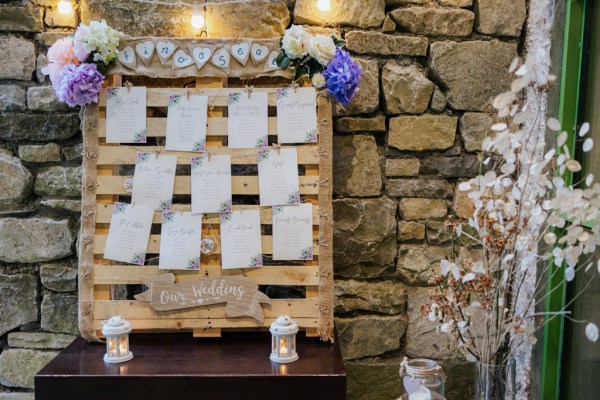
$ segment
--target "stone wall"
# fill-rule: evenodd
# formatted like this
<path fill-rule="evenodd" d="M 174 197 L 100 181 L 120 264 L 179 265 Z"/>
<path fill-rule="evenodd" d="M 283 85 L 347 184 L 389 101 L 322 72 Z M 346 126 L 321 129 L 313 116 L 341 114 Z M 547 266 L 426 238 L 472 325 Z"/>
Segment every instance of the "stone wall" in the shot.
<path fill-rule="evenodd" d="M 522 45 L 526 6 L 525 0 L 332 0 L 329 13 L 316 10 L 316 0 L 266 2 L 255 0 L 240 4 L 210 5 L 206 19 L 209 37 L 279 37 L 290 22 L 333 28 L 345 36 L 347 47 L 364 70 L 361 90 L 349 107 L 335 106 L 334 169 L 334 219 L 335 223 L 336 323 L 348 374 L 349 399 L 393 399 L 399 395 L 398 364 L 404 355 L 439 359 L 448 375 L 447 396 L 452 399 L 469 399 L 472 367 L 456 360 L 455 350 L 419 314 L 419 305 L 428 295 L 427 280 L 452 247 L 443 222 L 449 214 L 468 215 L 470 206 L 454 192 L 459 180 L 477 175 L 479 168 L 477 152 L 491 122 L 489 101 L 510 82 L 505 70 Z M 73 31 L 79 20 L 102 19 L 129 35 L 187 36 L 192 8 L 184 5 L 151 4 L 125 0 L 82 0 L 74 16 L 64 17 L 57 12 L 55 0 L 4 1 L 0 11 L 0 154 L 0 399 L 33 399 L 33 374 L 77 335 L 76 258 L 74 247 L 79 223 L 81 143 L 78 112 L 58 103 L 40 72 L 48 45 Z"/>

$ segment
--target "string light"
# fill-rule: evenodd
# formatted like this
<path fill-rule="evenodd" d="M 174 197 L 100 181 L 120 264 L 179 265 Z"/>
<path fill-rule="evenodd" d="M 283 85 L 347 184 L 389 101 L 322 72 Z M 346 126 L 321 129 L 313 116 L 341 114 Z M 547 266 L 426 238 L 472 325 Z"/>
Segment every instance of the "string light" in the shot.
<path fill-rule="evenodd" d="M 73 7 L 72 6 L 71 1 L 67 0 L 60 0 L 58 3 L 57 8 L 58 6 L 58 11 L 62 14 L 69 14 L 73 11 Z"/>
<path fill-rule="evenodd" d="M 326 11 L 330 10 L 331 7 L 330 0 L 317 0 L 317 8 L 322 11 Z"/>
<path fill-rule="evenodd" d="M 190 21 L 192 27 L 196 29 L 200 29 L 204 27 L 205 23 L 205 19 L 204 18 L 198 10 L 197 8 L 196 10 Z"/>

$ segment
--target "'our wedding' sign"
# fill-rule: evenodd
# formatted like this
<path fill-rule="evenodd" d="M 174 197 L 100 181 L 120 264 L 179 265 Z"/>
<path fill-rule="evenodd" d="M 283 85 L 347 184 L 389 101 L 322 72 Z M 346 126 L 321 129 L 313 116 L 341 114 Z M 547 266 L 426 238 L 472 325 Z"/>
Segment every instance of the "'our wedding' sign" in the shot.
<path fill-rule="evenodd" d="M 241 275 L 235 276 L 201 279 L 179 283 L 175 283 L 175 275 L 167 273 L 142 281 L 150 289 L 135 296 L 136 300 L 150 302 L 151 307 L 158 311 L 167 311 L 225 303 L 225 316 L 230 317 L 252 317 L 262 324 L 265 320 L 261 304 L 271 304 L 271 300 L 263 293 L 258 291 L 258 284 L 252 280 Z"/>
<path fill-rule="evenodd" d="M 314 88 L 276 88 L 277 108 L 277 121 L 278 141 L 280 144 L 287 143 L 313 143 L 317 141 L 316 92 Z"/>
<path fill-rule="evenodd" d="M 272 217 L 273 215 L 273 260 L 313 260 L 312 215 L 312 204 L 306 203 L 293 206 L 273 206 Z"/>
<path fill-rule="evenodd" d="M 294 148 L 283 148 L 274 150 L 257 150 L 259 185 L 260 206 L 299 204 L 300 198 L 297 156 L 297 150 Z"/>
<path fill-rule="evenodd" d="M 183 269 L 198 270 L 200 266 L 201 240 L 202 214 L 194 215 L 188 212 L 172 212 L 166 209 L 162 214 L 159 266 L 160 269 Z"/>
<path fill-rule="evenodd" d="M 260 214 L 260 210 L 246 210 L 242 211 L 233 211 L 220 214 L 220 221 L 222 268 L 227 269 L 257 267 L 261 267 L 263 263 L 261 236 Z"/>
<path fill-rule="evenodd" d="M 133 183 L 132 200 L 133 204 L 146 206 L 161 211 L 171 208 L 176 168 L 177 157 L 169 155 L 159 155 L 152 153 L 138 152 L 137 156 Z"/>
<path fill-rule="evenodd" d="M 104 253 L 104 258 L 133 264 L 144 265 L 154 210 L 151 208 L 138 205 L 134 206 L 124 203 L 116 202 L 114 206 L 108 236 L 106 241 Z"/>
<path fill-rule="evenodd" d="M 236 92 L 228 94 L 228 148 L 243 148 L 268 147 L 268 97 L 267 93 L 258 92 L 249 94 L 247 93 Z"/>
<path fill-rule="evenodd" d="M 107 143 L 146 143 L 146 87 L 107 87 L 106 122 L 106 139 Z"/>
<path fill-rule="evenodd" d="M 205 153 L 199 157 L 192 158 L 191 163 L 191 181 L 192 203 L 191 207 L 193 213 L 204 213 L 227 212 L 232 211 L 232 194 L 231 171 L 231 157 L 227 155 L 208 157 Z"/>
<path fill-rule="evenodd" d="M 166 146 L 166 150 L 204 152 L 206 145 L 207 107 L 208 100 L 207 96 L 197 96 L 169 95 L 168 108 Z"/>

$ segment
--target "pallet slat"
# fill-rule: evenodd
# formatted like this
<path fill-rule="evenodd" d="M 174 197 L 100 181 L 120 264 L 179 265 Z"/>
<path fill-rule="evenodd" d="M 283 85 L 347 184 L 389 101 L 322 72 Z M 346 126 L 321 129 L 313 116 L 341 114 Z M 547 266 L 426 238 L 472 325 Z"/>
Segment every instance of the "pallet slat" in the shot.
<path fill-rule="evenodd" d="M 227 118 L 221 117 L 213 117 L 209 116 L 207 120 L 207 137 L 227 136 L 228 128 Z M 147 137 L 166 137 L 166 133 L 167 117 L 150 117 L 146 119 L 147 133 Z M 276 117 L 268 117 L 268 135 L 272 136 L 277 135 L 277 126 Z M 98 120 L 99 132 L 99 138 L 106 138 L 106 118 L 102 118 Z"/>
<path fill-rule="evenodd" d="M 235 205 L 232 207 L 234 211 L 245 210 L 254 210 L 259 209 L 261 214 L 260 217 L 262 224 L 268 225 L 272 224 L 272 211 L 270 208 L 250 205 Z M 96 207 L 96 223 L 110 223 L 114 206 L 114 204 L 110 204 L 98 203 Z M 219 215 L 216 213 L 203 214 L 203 224 L 212 224 L 213 227 L 219 224 Z M 191 209 L 191 205 L 187 204 L 175 204 L 171 207 L 173 212 L 189 212 Z M 320 222 L 319 206 L 313 204 L 313 226 L 318 226 Z M 162 219 L 162 213 L 156 210 L 153 217 L 153 223 L 156 224 L 161 223 Z"/>
<path fill-rule="evenodd" d="M 160 247 L 160 235 L 150 235 L 147 250 L 147 254 L 158 254 Z M 94 241 L 94 254 L 103 254 L 107 238 L 107 235 L 96 235 Z M 272 236 L 263 235 L 261 237 L 263 254 L 272 254 Z M 203 235 L 203 238 L 211 238 L 214 242 L 214 249 L 212 254 L 221 254 L 220 237 L 217 235 Z M 316 257 L 319 251 L 318 246 L 313 242 L 313 253 Z"/>
<path fill-rule="evenodd" d="M 97 188 L 96 193 L 100 195 L 128 195 L 124 185 L 126 181 L 133 178 L 132 176 L 97 176 Z M 232 176 L 232 191 L 233 195 L 258 195 L 259 191 L 258 176 Z M 300 176 L 299 178 L 301 195 L 311 195 L 318 194 L 319 188 L 318 181 L 318 177 L 312 176 Z M 191 192 L 191 177 L 179 175 L 175 177 L 174 190 L 174 195 L 189 195 Z"/>
<path fill-rule="evenodd" d="M 210 329 L 221 328 L 236 329 L 251 328 L 254 330 L 261 328 L 267 329 L 270 324 L 275 321 L 276 317 L 265 318 L 263 325 L 257 321 L 245 318 L 231 319 L 227 318 L 201 319 L 135 319 L 131 318 L 127 320 L 129 321 L 136 332 L 150 331 L 155 332 L 158 330 L 173 331 L 186 331 L 200 329 Z M 301 329 L 316 328 L 320 325 L 318 318 L 302 318 L 298 317 L 293 319 Z M 93 319 L 92 326 L 98 331 L 102 329 L 102 319 Z M 209 337 L 211 335 L 204 335 Z"/>
<path fill-rule="evenodd" d="M 267 266 L 259 268 L 243 269 L 221 270 L 220 266 L 203 266 L 199 271 L 171 270 L 176 276 L 178 283 L 197 279 L 207 276 L 211 277 L 219 275 L 225 276 L 242 275 L 252 279 L 260 285 L 286 285 L 295 286 L 314 285 L 318 284 L 318 266 Z M 94 284 L 139 284 L 143 278 L 149 278 L 167 272 L 155 266 L 113 265 L 94 265 L 93 272 L 94 278 Z"/>
<path fill-rule="evenodd" d="M 245 92 L 243 88 L 165 88 L 147 88 L 146 103 L 147 107 L 168 107 L 168 96 L 172 94 L 181 95 L 204 95 L 209 97 L 208 101 L 209 105 L 216 107 L 227 107 L 228 95 L 233 92 Z M 268 106 L 274 107 L 277 105 L 276 100 L 276 88 L 263 88 L 255 87 L 252 92 L 264 92 L 268 93 Z M 106 107 L 106 90 L 101 90 L 99 97 L 98 105 L 101 107 Z"/>
<path fill-rule="evenodd" d="M 177 161 L 177 165 L 190 165 L 192 157 L 199 157 L 201 153 L 170 151 L 165 150 L 163 146 L 147 146 L 143 147 L 123 145 L 119 146 L 100 145 L 98 155 L 98 165 L 134 165 L 136 156 L 138 151 L 143 151 L 147 152 L 178 156 Z M 232 165 L 253 165 L 257 164 L 256 151 L 259 149 L 232 149 L 225 147 L 209 147 L 208 150 L 215 155 L 230 155 Z M 298 165 L 317 165 L 319 161 L 318 147 L 314 146 L 297 146 Z"/>

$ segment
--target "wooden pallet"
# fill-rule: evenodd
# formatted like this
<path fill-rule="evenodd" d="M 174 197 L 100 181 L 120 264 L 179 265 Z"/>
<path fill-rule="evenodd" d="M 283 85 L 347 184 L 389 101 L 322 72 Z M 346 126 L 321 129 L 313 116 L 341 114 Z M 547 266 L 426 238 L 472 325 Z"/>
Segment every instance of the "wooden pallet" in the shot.
<path fill-rule="evenodd" d="M 178 155 L 178 165 L 189 165 L 193 153 L 166 151 L 163 146 L 166 129 L 166 108 L 169 94 L 198 94 L 208 96 L 210 108 L 207 131 L 207 149 L 213 153 L 231 155 L 233 166 L 257 164 L 255 149 L 230 149 L 226 146 L 227 132 L 227 95 L 241 88 L 227 88 L 227 80 L 222 78 L 197 78 L 195 88 L 172 88 L 161 86 L 170 82 L 163 78 L 160 88 L 147 87 L 147 129 L 148 145 L 106 144 L 105 94 L 103 90 L 97 106 L 86 107 L 84 114 L 84 154 L 83 203 L 80 245 L 80 329 L 84 338 L 98 340 L 102 321 L 114 315 L 121 315 L 132 323 L 134 331 L 147 332 L 167 330 L 188 331 L 199 337 L 219 337 L 222 329 L 266 329 L 278 315 L 289 314 L 308 335 L 331 339 L 333 328 L 332 215 L 331 143 L 332 139 L 331 105 L 328 97 L 317 95 L 319 130 L 319 143 L 298 145 L 298 163 L 305 168 L 300 177 L 301 201 L 313 203 L 313 246 L 314 260 L 250 269 L 222 270 L 220 266 L 220 242 L 218 213 L 203 215 L 202 237 L 211 237 L 216 243 L 213 254 L 202 255 L 200 271 L 174 271 L 178 282 L 205 277 L 242 274 L 262 285 L 305 287 L 306 296 L 301 299 L 273 299 L 271 305 L 264 306 L 265 320 L 263 324 L 249 318 L 226 318 L 223 305 L 157 313 L 148 303 L 135 300 L 115 300 L 114 285 L 139 285 L 141 280 L 161 273 L 156 265 L 127 265 L 104 259 L 103 254 L 114 202 L 119 199 L 129 203 L 125 182 L 130 179 L 138 150 Z M 258 200 L 258 175 L 232 176 L 233 209 L 260 209 L 263 231 L 270 231 L 269 226 L 272 222 L 271 207 L 258 207 Z M 175 180 L 173 209 L 177 211 L 190 211 L 190 176 L 178 173 Z M 267 92 L 269 96 L 269 143 L 276 143 L 276 112 L 275 85 L 269 87 L 255 87 L 254 92 Z M 155 212 L 147 253 L 147 264 L 158 257 L 160 238 L 160 212 Z M 263 233 L 262 249 L 267 261 L 272 251 L 272 237 Z M 113 76 L 111 86 L 121 86 L 121 76 Z M 246 205 L 236 205 L 235 195 L 248 200 Z"/>

